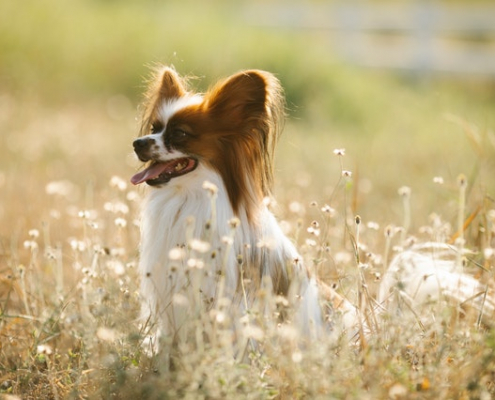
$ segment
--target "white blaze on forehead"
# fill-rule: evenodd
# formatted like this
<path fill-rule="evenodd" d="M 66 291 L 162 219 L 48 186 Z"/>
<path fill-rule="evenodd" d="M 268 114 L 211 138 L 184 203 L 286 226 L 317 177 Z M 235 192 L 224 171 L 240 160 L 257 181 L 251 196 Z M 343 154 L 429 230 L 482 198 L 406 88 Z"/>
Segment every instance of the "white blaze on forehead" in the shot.
<path fill-rule="evenodd" d="M 170 118 L 177 112 L 190 106 L 200 104 L 203 100 L 202 96 L 198 95 L 190 95 L 166 101 L 161 107 L 159 111 L 159 115 L 162 123 L 166 126 Z"/>

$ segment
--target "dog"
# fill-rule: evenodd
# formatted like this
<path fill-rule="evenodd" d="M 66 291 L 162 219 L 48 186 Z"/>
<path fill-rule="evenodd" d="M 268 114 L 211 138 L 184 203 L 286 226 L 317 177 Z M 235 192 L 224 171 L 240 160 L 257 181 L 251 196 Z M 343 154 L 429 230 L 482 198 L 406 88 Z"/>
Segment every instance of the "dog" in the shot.
<path fill-rule="evenodd" d="M 272 196 L 274 151 L 283 126 L 285 102 L 280 82 L 272 73 L 258 70 L 242 71 L 219 82 L 202 95 L 190 91 L 187 80 L 170 67 L 160 67 L 150 82 L 143 106 L 140 136 L 133 143 L 134 153 L 147 166 L 130 179 L 136 185 L 146 183 L 149 187 L 142 209 L 140 256 L 141 292 L 144 317 L 158 324 L 157 336 L 180 338 L 182 328 L 192 313 L 223 307 L 227 314 L 236 312 L 241 315 L 256 306 L 267 292 L 290 303 L 296 313 L 283 316 L 287 320 L 293 320 L 304 334 L 316 336 L 325 328 L 326 315 L 322 310 L 320 299 L 331 305 L 330 309 L 344 314 L 343 325 L 353 336 L 367 324 L 359 309 L 329 287 L 320 282 L 306 269 L 294 244 L 285 236 L 268 206 Z M 481 290 L 478 282 L 460 272 L 453 261 L 439 262 L 434 254 L 411 250 L 393 261 L 385 275 L 378 302 L 377 314 L 388 308 L 396 314 L 414 308 L 414 304 L 447 295 L 463 303 Z M 446 252 L 455 253 L 455 248 L 440 247 Z M 405 308 L 404 299 L 412 300 Z M 419 291 L 424 281 L 429 285 Z M 489 295 L 491 312 L 493 303 Z"/>
<path fill-rule="evenodd" d="M 190 300 L 180 295 L 186 288 L 197 285 L 190 297 L 212 308 L 221 298 L 228 299 L 230 310 L 246 310 L 252 307 L 262 287 L 269 286 L 270 293 L 287 298 L 297 281 L 297 290 L 299 325 L 305 330 L 322 320 L 318 297 L 318 285 L 303 265 L 295 246 L 283 233 L 267 204 L 272 195 L 274 150 L 283 125 L 285 101 L 279 81 L 272 73 L 256 70 L 240 72 L 218 83 L 203 95 L 191 93 L 185 80 L 172 68 L 164 67 L 156 74 L 145 97 L 141 135 L 133 143 L 135 155 L 148 166 L 131 178 L 134 185 L 145 183 L 151 187 L 143 204 L 140 251 L 141 291 L 145 314 L 158 322 L 160 335 L 177 335 L 191 310 Z M 200 268 L 199 282 L 192 282 L 186 271 Z"/>

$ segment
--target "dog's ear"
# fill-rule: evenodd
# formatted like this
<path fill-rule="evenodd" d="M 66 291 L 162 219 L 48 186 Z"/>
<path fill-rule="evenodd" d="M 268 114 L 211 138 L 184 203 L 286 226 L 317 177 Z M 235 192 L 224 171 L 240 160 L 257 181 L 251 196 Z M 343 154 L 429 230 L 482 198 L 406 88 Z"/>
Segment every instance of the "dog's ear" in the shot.
<path fill-rule="evenodd" d="M 260 71 L 246 71 L 234 75 L 222 82 L 216 85 L 208 94 L 208 105 L 210 110 L 213 114 L 222 118 L 227 118 L 233 122 L 246 123 L 249 119 L 263 117 L 266 111 L 266 107 L 268 80 L 268 74 Z"/>
<path fill-rule="evenodd" d="M 142 119 L 141 123 L 140 136 L 146 135 L 150 132 L 150 128 L 157 118 L 157 111 L 163 102 L 169 100 L 177 99 L 187 94 L 186 85 L 186 81 L 178 75 L 178 74 L 172 67 L 159 67 L 153 74 L 152 78 L 149 82 L 148 87 L 142 107 Z"/>
<path fill-rule="evenodd" d="M 158 96 L 158 101 L 170 100 L 179 98 L 185 95 L 187 92 L 185 88 L 185 85 L 182 79 L 175 70 L 169 67 L 164 67 L 161 72 L 161 76 L 159 81 Z"/>

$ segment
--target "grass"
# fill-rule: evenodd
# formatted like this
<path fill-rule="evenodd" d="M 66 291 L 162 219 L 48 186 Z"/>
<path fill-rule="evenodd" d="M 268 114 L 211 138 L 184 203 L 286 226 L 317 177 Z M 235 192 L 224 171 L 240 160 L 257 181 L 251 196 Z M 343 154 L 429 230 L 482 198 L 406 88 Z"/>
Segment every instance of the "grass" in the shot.
<path fill-rule="evenodd" d="M 277 214 L 284 230 L 297 242 L 307 264 L 354 301 L 363 293 L 362 283 L 373 296 L 385 265 L 408 239 L 453 241 L 458 226 L 459 202 L 458 175 L 467 175 L 465 248 L 473 251 L 466 269 L 484 282 L 493 283 L 495 139 L 492 84 L 462 83 L 438 79 L 427 81 L 375 71 L 363 71 L 338 63 L 327 51 L 325 38 L 316 32 L 294 33 L 256 29 L 220 1 L 207 5 L 141 2 L 65 2 L 50 0 L 26 3 L 3 2 L 0 9 L 0 183 L 0 396 L 28 398 L 349 398 L 488 398 L 495 394 L 493 381 L 495 337 L 490 327 L 477 326 L 475 313 L 457 319 L 454 307 L 445 307 L 437 314 L 437 323 L 424 331 L 393 316 L 384 317 L 360 348 L 336 334 L 301 349 L 294 344 L 290 330 L 279 330 L 270 319 L 246 334 L 259 339 L 260 347 L 247 347 L 244 358 L 238 357 L 240 345 L 229 337 L 229 325 L 214 313 L 198 313 L 189 322 L 190 340 L 177 350 L 171 343 L 163 344 L 175 358 L 172 364 L 162 356 L 148 357 L 141 346 L 149 327 L 138 320 L 138 213 L 142 192 L 126 183 L 137 167 L 129 145 L 137 132 L 135 117 L 147 62 L 173 62 L 179 71 L 207 77 L 193 81 L 201 89 L 217 78 L 243 68 L 263 68 L 277 73 L 287 91 L 290 117 L 277 154 Z M 410 197 L 397 193 L 402 186 L 410 188 Z M 251 321 L 261 319 L 258 311 L 252 310 Z M 345 147 L 345 156 L 334 155 L 334 151 Z"/>

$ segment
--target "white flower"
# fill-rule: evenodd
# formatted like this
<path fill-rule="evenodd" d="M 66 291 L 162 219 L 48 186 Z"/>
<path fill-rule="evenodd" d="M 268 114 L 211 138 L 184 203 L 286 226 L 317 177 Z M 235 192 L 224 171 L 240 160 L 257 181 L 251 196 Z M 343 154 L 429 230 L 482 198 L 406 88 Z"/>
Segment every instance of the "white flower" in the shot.
<path fill-rule="evenodd" d="M 168 255 L 169 259 L 175 261 L 184 259 L 186 255 L 186 253 L 184 249 L 180 247 L 175 247 L 170 250 Z"/>
<path fill-rule="evenodd" d="M 200 253 L 205 253 L 209 251 L 211 247 L 211 244 L 205 241 L 204 241 L 197 239 L 192 239 L 189 244 L 189 245 L 191 249 Z"/>
<path fill-rule="evenodd" d="M 402 187 L 398 189 L 398 194 L 402 197 L 410 197 L 411 193 L 411 188 L 407 186 L 402 186 Z"/>
<path fill-rule="evenodd" d="M 203 261 L 198 259 L 190 258 L 187 262 L 188 267 L 198 269 L 203 269 L 204 267 L 205 266 Z"/>
<path fill-rule="evenodd" d="M 211 196 L 216 195 L 218 192 L 218 188 L 215 184 L 207 180 L 203 182 L 202 188 L 208 191 Z"/>
<path fill-rule="evenodd" d="M 110 186 L 113 187 L 114 187 L 121 191 L 125 191 L 127 187 L 127 185 L 126 181 L 121 178 L 117 176 L 113 176 L 110 181 Z"/>
<path fill-rule="evenodd" d="M 39 237 L 39 231 L 36 229 L 33 229 L 29 230 L 28 234 L 30 237 L 34 239 Z"/>
<path fill-rule="evenodd" d="M 125 228 L 127 224 L 127 221 L 123 218 L 119 218 L 121 217 L 117 218 L 116 218 L 114 222 L 116 226 L 120 227 L 121 228 Z"/>
<path fill-rule="evenodd" d="M 37 346 L 37 354 L 42 354 L 51 355 L 53 352 L 52 347 L 46 344 L 42 344 Z"/>

